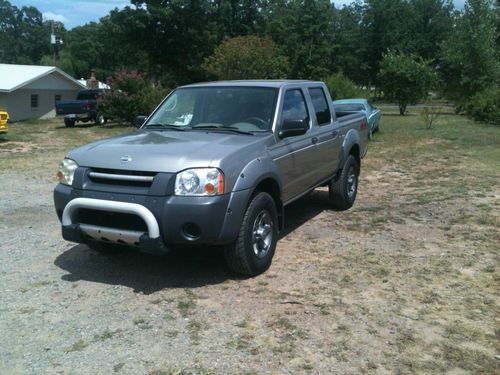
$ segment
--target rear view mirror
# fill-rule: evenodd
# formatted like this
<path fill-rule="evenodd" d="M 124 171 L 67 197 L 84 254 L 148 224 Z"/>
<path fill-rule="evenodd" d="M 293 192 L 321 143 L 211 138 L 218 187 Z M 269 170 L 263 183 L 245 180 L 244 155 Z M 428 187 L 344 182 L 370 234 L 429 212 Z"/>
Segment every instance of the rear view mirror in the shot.
<path fill-rule="evenodd" d="M 284 138 L 294 136 L 302 135 L 306 133 L 308 129 L 308 120 L 285 120 L 281 126 L 281 128 L 278 134 L 280 138 Z"/>
<path fill-rule="evenodd" d="M 140 128 L 143 125 L 147 118 L 147 116 L 142 115 L 138 115 L 140 116 L 137 116 L 135 122 L 136 128 Z"/>

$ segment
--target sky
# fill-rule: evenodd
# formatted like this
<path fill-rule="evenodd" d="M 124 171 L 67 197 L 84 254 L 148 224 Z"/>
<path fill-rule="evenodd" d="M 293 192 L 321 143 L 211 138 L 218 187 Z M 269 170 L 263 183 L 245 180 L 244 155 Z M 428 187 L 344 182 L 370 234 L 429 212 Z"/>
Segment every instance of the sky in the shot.
<path fill-rule="evenodd" d="M 121 9 L 130 3 L 130 1 L 124 0 L 9 0 L 10 3 L 18 7 L 27 6 L 34 6 L 42 13 L 45 20 L 54 20 L 62 22 L 68 30 L 69 29 L 93 21 L 97 21 L 102 17 L 108 14 L 112 9 L 117 8 Z M 353 2 L 350 0 L 332 0 L 337 7 Z M 462 8 L 465 0 L 453 0 L 454 4 L 456 8 Z"/>

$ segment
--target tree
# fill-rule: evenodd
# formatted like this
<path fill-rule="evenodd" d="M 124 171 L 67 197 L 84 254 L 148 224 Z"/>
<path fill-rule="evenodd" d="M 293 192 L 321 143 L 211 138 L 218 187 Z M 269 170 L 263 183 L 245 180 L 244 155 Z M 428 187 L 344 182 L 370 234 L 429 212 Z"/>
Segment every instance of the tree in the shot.
<path fill-rule="evenodd" d="M 388 99 L 397 101 L 399 108 L 400 114 L 404 116 L 408 104 L 414 104 L 428 95 L 429 91 L 437 85 L 438 77 L 436 72 L 429 66 L 429 62 L 417 57 L 400 53 L 389 52 L 383 56 L 380 71 L 378 75 L 378 80 L 385 97 Z"/>
<path fill-rule="evenodd" d="M 379 65 L 385 52 L 389 50 L 393 51 L 408 52 L 407 47 L 414 36 L 410 27 L 413 12 L 408 2 L 404 0 L 366 0 L 363 11 L 363 36 L 366 47 L 366 55 L 361 56 L 361 60 L 365 62 L 369 68 L 367 74 L 368 83 L 370 84 L 376 81 Z"/>
<path fill-rule="evenodd" d="M 340 71 L 348 78 L 359 84 L 369 85 L 370 81 L 369 75 L 370 71 L 370 67 L 367 63 L 366 57 L 368 48 L 363 23 L 364 9 L 362 4 L 358 1 L 347 6 L 345 5 L 340 9 L 334 9 L 334 28 L 335 42 L 338 47 L 335 61 L 336 67 L 333 69 Z"/>
<path fill-rule="evenodd" d="M 226 40 L 215 49 L 214 53 L 205 60 L 203 66 L 206 71 L 218 79 L 226 80 L 237 79 L 253 79 L 282 78 L 286 77 L 288 69 L 287 59 L 280 54 L 272 40 L 267 37 L 262 38 L 254 35 L 237 37 Z"/>
<path fill-rule="evenodd" d="M 441 52 L 441 43 L 448 37 L 452 30 L 454 18 L 454 7 L 451 0 L 409 0 L 412 16 L 406 20 L 411 31 L 411 37 L 407 42 L 405 52 L 413 53 L 427 60 L 438 60 Z"/>
<path fill-rule="evenodd" d="M 27 64 L 39 64 L 43 55 L 50 53 L 50 24 L 43 21 L 41 12 L 34 7 L 25 7 L 19 8 L 10 4 L 8 1 L 0 0 L 0 63 Z"/>
<path fill-rule="evenodd" d="M 305 79 L 319 79 L 329 74 L 334 66 L 335 50 L 333 27 L 333 8 L 329 0 L 274 0 L 264 9 L 266 26 L 265 31 L 282 50 L 288 58 L 290 65 L 290 78 Z"/>
<path fill-rule="evenodd" d="M 465 3 L 463 15 L 458 19 L 457 24 L 451 35 L 443 44 L 443 52 L 441 69 L 445 84 L 445 89 L 447 96 L 456 101 L 460 110 L 465 105 L 466 101 L 476 93 L 490 86 L 498 85 L 500 81 L 500 59 L 499 50 L 496 43 L 496 15 L 492 0 L 469 0 Z"/>

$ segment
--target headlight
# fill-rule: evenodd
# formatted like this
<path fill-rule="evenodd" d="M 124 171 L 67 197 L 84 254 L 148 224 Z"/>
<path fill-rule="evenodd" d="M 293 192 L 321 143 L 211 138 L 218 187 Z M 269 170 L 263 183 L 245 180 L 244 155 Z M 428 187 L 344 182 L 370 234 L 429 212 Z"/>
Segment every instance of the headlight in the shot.
<path fill-rule="evenodd" d="M 72 185 L 73 180 L 75 171 L 78 167 L 78 164 L 74 161 L 70 159 L 64 159 L 60 162 L 59 167 L 59 171 L 58 171 L 56 176 L 59 182 L 63 184 L 70 185 Z"/>
<path fill-rule="evenodd" d="M 197 168 L 195 169 L 191 169 L 181 172 L 176 175 L 175 188 L 175 195 L 188 196 L 210 196 L 222 194 L 224 193 L 224 176 L 222 172 L 216 168 Z"/>

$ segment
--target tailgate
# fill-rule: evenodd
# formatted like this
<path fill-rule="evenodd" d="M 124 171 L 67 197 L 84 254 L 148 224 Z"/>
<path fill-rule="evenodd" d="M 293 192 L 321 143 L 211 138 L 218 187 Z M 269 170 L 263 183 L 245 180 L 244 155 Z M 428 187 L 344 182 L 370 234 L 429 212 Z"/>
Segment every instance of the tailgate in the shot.
<path fill-rule="evenodd" d="M 88 101 L 84 100 L 73 100 L 69 101 L 63 101 L 56 103 L 56 113 L 59 115 L 73 114 L 84 113 L 88 111 L 87 106 L 89 104 Z"/>

